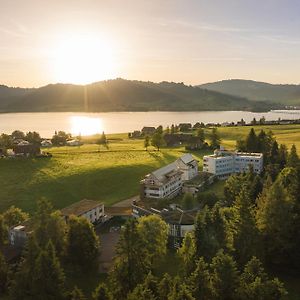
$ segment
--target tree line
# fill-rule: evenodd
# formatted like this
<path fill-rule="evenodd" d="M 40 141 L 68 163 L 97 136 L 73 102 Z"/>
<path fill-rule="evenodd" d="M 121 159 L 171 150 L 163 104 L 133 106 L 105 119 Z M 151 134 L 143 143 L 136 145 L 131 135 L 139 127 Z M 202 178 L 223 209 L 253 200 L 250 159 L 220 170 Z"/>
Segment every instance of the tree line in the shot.
<path fill-rule="evenodd" d="M 174 125 L 171 126 L 171 130 L 168 126 L 165 131 L 161 125 L 156 128 L 155 132 L 152 136 L 146 135 L 144 138 L 144 148 L 147 150 L 150 145 L 154 147 L 159 151 L 161 147 L 165 146 L 165 141 L 164 136 L 167 134 L 173 134 L 175 135 L 178 131 L 178 129 L 176 130 Z M 202 128 L 198 128 L 195 135 L 202 144 L 203 144 L 203 148 L 207 148 L 215 150 L 215 149 L 219 148 L 221 143 L 221 139 L 219 134 L 217 128 L 214 127 L 209 135 L 206 135 L 204 129 Z M 208 145 L 206 142 L 207 138 L 210 142 Z"/>

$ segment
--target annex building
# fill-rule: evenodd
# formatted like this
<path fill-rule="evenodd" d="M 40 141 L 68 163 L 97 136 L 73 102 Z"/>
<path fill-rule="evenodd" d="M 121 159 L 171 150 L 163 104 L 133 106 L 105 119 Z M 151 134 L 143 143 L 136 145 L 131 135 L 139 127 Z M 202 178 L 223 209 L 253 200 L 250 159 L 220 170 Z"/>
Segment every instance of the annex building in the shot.
<path fill-rule="evenodd" d="M 224 149 L 219 150 L 215 150 L 213 155 L 208 155 L 203 157 L 203 171 L 214 174 L 221 179 L 226 179 L 231 175 L 237 173 L 247 172 L 250 166 L 252 166 L 254 173 L 260 174 L 263 170 L 263 153 L 248 153 L 233 151 L 228 151 Z"/>
<path fill-rule="evenodd" d="M 174 162 L 151 173 L 145 176 L 145 177 L 141 182 L 141 198 L 154 198 L 161 199 L 172 198 L 181 192 L 182 188 L 184 182 L 192 179 L 198 175 L 198 161 L 194 159 L 191 154 L 185 154 L 178 159 Z"/>

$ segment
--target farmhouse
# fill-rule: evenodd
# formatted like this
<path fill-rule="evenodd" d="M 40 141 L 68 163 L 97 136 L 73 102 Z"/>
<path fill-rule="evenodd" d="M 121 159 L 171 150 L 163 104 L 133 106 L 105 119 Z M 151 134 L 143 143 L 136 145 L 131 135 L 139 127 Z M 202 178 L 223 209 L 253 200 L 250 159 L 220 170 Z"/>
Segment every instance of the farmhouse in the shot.
<path fill-rule="evenodd" d="M 61 212 L 66 221 L 67 222 L 70 216 L 74 215 L 78 217 L 83 217 L 85 218 L 92 223 L 95 224 L 103 221 L 104 217 L 105 217 L 104 212 L 104 204 L 93 200 L 84 199 L 69 206 L 61 210 Z"/>
<path fill-rule="evenodd" d="M 47 148 L 52 147 L 52 143 L 51 140 L 44 140 L 42 141 L 41 142 L 41 147 Z"/>
<path fill-rule="evenodd" d="M 16 155 L 20 155 L 31 156 L 39 155 L 41 151 L 40 152 L 40 147 L 39 145 L 30 143 L 26 141 L 24 141 L 17 144 L 13 145 L 13 151 Z"/>
<path fill-rule="evenodd" d="M 142 135 L 145 136 L 150 136 L 154 134 L 156 130 L 155 127 L 143 127 L 141 131 Z"/>
<path fill-rule="evenodd" d="M 145 177 L 141 182 L 141 198 L 158 198 L 156 199 L 172 198 L 181 192 L 182 188 L 184 182 L 192 179 L 198 175 L 198 163 L 191 154 L 185 154 L 178 159 L 174 162 L 151 173 L 145 176 Z"/>
<path fill-rule="evenodd" d="M 254 172 L 258 174 L 262 173 L 263 167 L 263 153 L 248 153 L 229 151 L 222 149 L 218 150 L 215 150 L 213 155 L 203 156 L 203 171 L 211 173 L 216 175 L 220 179 L 226 179 L 231 175 L 235 173 L 240 173 L 249 171 L 249 167 L 252 167 Z"/>
<path fill-rule="evenodd" d="M 82 145 L 82 141 L 81 143 L 78 139 L 71 139 L 73 140 L 68 140 L 66 143 L 67 146 L 81 146 Z"/>

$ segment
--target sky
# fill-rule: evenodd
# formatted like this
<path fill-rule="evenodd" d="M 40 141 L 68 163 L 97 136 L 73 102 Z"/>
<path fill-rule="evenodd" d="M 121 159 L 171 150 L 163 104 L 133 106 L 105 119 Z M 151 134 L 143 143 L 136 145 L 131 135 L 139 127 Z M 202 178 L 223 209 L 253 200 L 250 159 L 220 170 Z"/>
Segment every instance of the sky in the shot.
<path fill-rule="evenodd" d="M 83 83 L 120 77 L 128 79 L 182 82 L 193 85 L 220 80 L 237 78 L 258 80 L 273 83 L 300 83 L 300 20 L 299 16 L 300 1 L 296 0 L 50 0 L 0 0 L 0 84 L 5 84 L 10 86 L 35 87 L 58 82 Z"/>

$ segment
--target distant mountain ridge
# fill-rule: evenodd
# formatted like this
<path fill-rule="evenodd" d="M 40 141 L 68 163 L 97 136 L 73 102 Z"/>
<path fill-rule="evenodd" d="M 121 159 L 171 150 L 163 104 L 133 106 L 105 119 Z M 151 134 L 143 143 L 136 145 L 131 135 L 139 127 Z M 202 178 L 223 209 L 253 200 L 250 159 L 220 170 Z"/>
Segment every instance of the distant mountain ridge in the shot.
<path fill-rule="evenodd" d="M 3 86 L 0 87 L 0 112 L 53 112 L 57 111 L 92 112 L 127 111 L 181 111 L 236 110 L 261 111 L 267 111 L 273 108 L 281 108 L 280 106 L 265 102 L 254 102 L 242 97 L 238 97 L 204 89 L 197 87 L 184 85 L 183 83 L 164 82 L 158 83 L 120 79 L 115 79 L 84 85 L 62 84 L 52 84 L 42 87 L 34 89 L 25 89 L 11 88 Z"/>
<path fill-rule="evenodd" d="M 263 82 L 259 82 L 251 80 L 232 79 L 230 80 L 224 80 L 216 82 L 199 85 L 199 87 L 209 90 L 227 94 L 240 97 L 244 97 L 250 100 L 257 101 L 264 101 L 283 104 L 286 105 L 293 105 L 300 106 L 300 85 L 290 84 L 272 84 Z"/>

